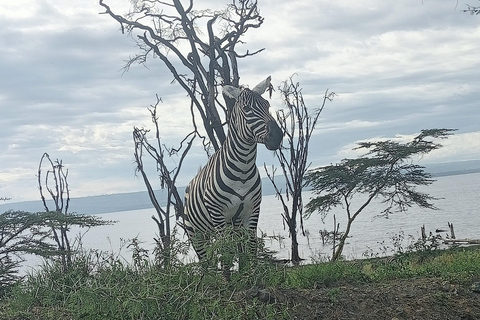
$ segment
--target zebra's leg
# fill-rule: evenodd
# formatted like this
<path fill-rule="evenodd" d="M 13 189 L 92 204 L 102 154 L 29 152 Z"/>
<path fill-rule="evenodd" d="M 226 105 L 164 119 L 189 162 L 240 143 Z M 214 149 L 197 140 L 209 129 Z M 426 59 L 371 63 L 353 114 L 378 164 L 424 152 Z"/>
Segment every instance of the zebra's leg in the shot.
<path fill-rule="evenodd" d="M 189 233 L 189 238 L 191 241 L 192 246 L 196 253 L 199 260 L 200 261 L 204 261 L 207 255 L 207 245 L 208 239 L 203 232 L 197 232 L 190 235 Z"/>
<path fill-rule="evenodd" d="M 259 214 L 259 208 L 253 212 L 253 213 L 246 222 L 241 227 L 246 239 L 243 243 L 240 243 L 241 247 L 240 252 L 239 266 L 239 270 L 244 270 L 250 267 L 252 263 L 256 263 L 257 257 L 258 246 L 257 231 L 257 226 Z"/>

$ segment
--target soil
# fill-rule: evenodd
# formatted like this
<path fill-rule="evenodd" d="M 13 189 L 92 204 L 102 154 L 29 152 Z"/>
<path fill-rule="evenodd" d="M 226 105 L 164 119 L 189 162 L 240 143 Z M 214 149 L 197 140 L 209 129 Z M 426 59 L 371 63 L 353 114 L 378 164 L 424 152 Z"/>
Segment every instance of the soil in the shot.
<path fill-rule="evenodd" d="M 278 289 L 271 292 L 276 302 L 289 306 L 291 319 L 380 319 L 384 320 L 423 319 L 451 319 L 480 320 L 480 293 L 474 292 L 470 284 L 462 285 L 444 281 L 436 278 L 420 279 L 398 280 L 379 283 L 356 285 L 342 285 L 331 287 L 320 285 L 318 289 L 302 290 L 286 290 Z"/>

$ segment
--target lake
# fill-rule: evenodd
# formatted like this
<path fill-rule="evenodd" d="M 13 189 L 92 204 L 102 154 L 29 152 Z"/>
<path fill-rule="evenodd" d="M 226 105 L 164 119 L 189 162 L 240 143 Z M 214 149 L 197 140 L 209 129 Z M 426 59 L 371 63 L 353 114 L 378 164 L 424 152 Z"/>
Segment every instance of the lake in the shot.
<path fill-rule="evenodd" d="M 352 225 L 351 235 L 343 253 L 347 259 L 361 258 L 366 251 L 380 252 L 383 244 L 393 247 L 391 237 L 402 232 L 405 236 L 404 247 L 410 243 L 409 234 L 417 240 L 420 236 L 420 227 L 425 224 L 427 234 L 438 229 L 448 230 L 448 223 L 453 223 L 457 239 L 480 239 L 480 215 L 478 203 L 478 197 L 480 193 L 480 173 L 438 177 L 432 185 L 422 189 L 430 195 L 441 199 L 434 202 L 440 210 L 426 210 L 413 207 L 406 213 L 394 213 L 387 218 L 377 217 L 384 208 L 379 202 L 371 203 L 358 217 Z M 130 261 L 131 253 L 124 241 L 137 237 L 143 242 L 142 247 L 151 250 L 157 233 L 156 225 L 150 217 L 155 214 L 155 209 L 144 209 L 102 214 L 97 215 L 106 220 L 117 220 L 116 224 L 93 228 L 89 230 L 77 228 L 71 231 L 72 236 L 81 234 L 84 248 L 93 248 L 113 252 Z M 346 218 L 342 208 L 336 208 L 322 221 L 319 215 L 314 214 L 304 221 L 304 228 L 309 237 L 298 235 L 300 256 L 310 262 L 312 257 L 317 258 L 331 255 L 331 245 L 323 246 L 319 230 L 333 230 L 333 215 L 340 224 L 340 231 L 344 230 Z M 281 215 L 282 205 L 273 194 L 263 198 L 258 229 L 268 236 L 278 236 L 284 240 L 266 240 L 266 246 L 278 252 L 277 257 L 287 259 L 290 254 L 290 240 L 284 228 Z M 28 259 L 28 269 L 37 265 L 39 259 Z M 306 204 L 311 196 L 311 192 L 304 192 L 304 203 Z M 187 237 L 180 231 L 179 239 L 187 241 Z M 195 256 L 193 252 L 186 260 L 193 260 Z M 445 236 L 446 232 L 440 233 Z"/>

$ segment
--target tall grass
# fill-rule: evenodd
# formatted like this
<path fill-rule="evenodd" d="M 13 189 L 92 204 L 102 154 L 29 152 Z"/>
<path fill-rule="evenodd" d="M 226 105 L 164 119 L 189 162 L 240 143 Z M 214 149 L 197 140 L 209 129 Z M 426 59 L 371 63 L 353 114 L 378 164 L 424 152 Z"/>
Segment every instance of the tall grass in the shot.
<path fill-rule="evenodd" d="M 292 306 L 280 301 L 266 303 L 246 294 L 251 287 L 268 288 L 273 293 L 278 289 L 315 289 L 321 287 L 331 287 L 331 299 L 335 299 L 335 287 L 346 285 L 423 277 L 437 277 L 466 284 L 480 277 L 480 251 L 479 247 L 469 249 L 461 248 L 423 252 L 411 252 L 390 257 L 350 261 L 329 262 L 295 267 L 287 267 L 276 264 L 265 258 L 260 259 L 251 257 L 247 267 L 232 271 L 230 281 L 226 281 L 223 272 L 217 267 L 221 262 L 218 258 L 224 244 L 213 246 L 210 263 L 172 263 L 168 266 L 158 265 L 148 259 L 137 246 L 136 257 L 131 264 L 111 255 L 95 251 L 81 251 L 75 255 L 71 268 L 65 272 L 60 263 L 48 262 L 36 274 L 31 274 L 21 283 L 16 286 L 10 296 L 0 303 L 0 319 L 203 319 L 289 319 Z M 232 252 L 232 257 L 226 257 L 229 262 L 235 263 L 237 253 Z M 239 243 L 233 237 L 226 242 Z"/>
<path fill-rule="evenodd" d="M 85 319 L 251 319 L 255 318 L 270 319 L 289 318 L 283 307 L 278 304 L 265 304 L 254 298 L 246 298 L 246 291 L 253 286 L 265 287 L 270 282 L 274 283 L 283 268 L 275 265 L 264 259 L 256 259 L 248 257 L 251 262 L 246 269 L 234 271 L 230 281 L 226 281 L 223 273 L 215 267 L 218 261 L 214 259 L 207 264 L 201 263 L 159 265 L 145 258 L 140 248 L 134 243 L 132 264 L 108 254 L 95 251 L 80 251 L 74 257 L 71 268 L 65 271 L 60 263 L 53 262 L 45 263 L 39 271 L 31 275 L 14 289 L 7 303 L 2 304 L 5 318 L 40 319 L 58 319 L 62 318 Z M 217 259 L 218 255 L 212 252 L 211 255 Z"/>

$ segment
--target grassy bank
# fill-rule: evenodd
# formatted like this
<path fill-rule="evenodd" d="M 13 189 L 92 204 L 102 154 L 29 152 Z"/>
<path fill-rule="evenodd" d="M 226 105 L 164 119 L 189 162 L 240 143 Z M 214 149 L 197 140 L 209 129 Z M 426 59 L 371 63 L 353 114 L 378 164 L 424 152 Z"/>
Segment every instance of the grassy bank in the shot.
<path fill-rule="evenodd" d="M 206 269 L 198 264 L 174 264 L 168 268 L 159 268 L 143 258 L 132 265 L 127 265 L 116 259 L 94 252 L 78 254 L 71 269 L 64 273 L 58 264 L 48 264 L 16 286 L 0 303 L 0 319 L 240 319 L 264 319 L 321 318 L 325 317 L 358 319 L 373 312 L 368 301 L 382 310 L 392 307 L 392 303 L 386 304 L 389 293 L 394 294 L 391 298 L 394 303 L 402 303 L 402 290 L 410 288 L 409 303 L 419 303 L 414 294 L 428 295 L 432 291 L 432 299 L 429 303 L 438 303 L 439 308 L 449 303 L 449 299 L 459 299 L 459 294 L 465 294 L 470 309 L 464 312 L 480 312 L 480 295 L 468 289 L 473 282 L 480 281 L 480 247 L 473 247 L 410 253 L 386 258 L 324 263 L 294 267 L 288 267 L 264 261 L 257 262 L 244 272 L 233 272 L 230 282 L 226 282 L 221 272 Z M 410 308 L 402 306 L 392 311 L 408 317 Z M 351 317 L 338 313 L 345 309 Z M 364 297 L 359 303 L 355 302 L 357 297 Z M 414 293 L 421 288 L 426 289 L 420 293 Z M 434 312 L 435 306 L 429 304 L 430 309 Z M 448 315 L 440 310 L 439 315 Z M 363 319 L 378 319 L 372 316 Z M 385 293 L 378 297 L 379 292 Z"/>

